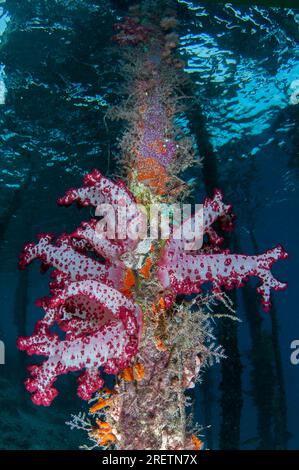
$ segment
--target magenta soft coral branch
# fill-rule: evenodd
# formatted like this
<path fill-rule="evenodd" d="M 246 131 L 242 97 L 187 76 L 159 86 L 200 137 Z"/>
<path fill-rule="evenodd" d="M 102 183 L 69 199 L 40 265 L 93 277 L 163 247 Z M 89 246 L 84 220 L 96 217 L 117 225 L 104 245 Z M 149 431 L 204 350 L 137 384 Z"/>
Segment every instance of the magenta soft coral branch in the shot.
<path fill-rule="evenodd" d="M 270 270 L 272 266 L 277 260 L 287 258 L 287 254 L 280 245 L 257 256 L 252 256 L 237 254 L 231 254 L 227 249 L 220 253 L 204 253 L 195 255 L 181 252 L 175 254 L 173 251 L 166 249 L 159 264 L 158 277 L 161 283 L 165 289 L 169 289 L 176 294 L 185 294 L 200 293 L 202 285 L 206 282 L 212 282 L 212 292 L 217 296 L 221 296 L 221 287 L 228 289 L 235 287 L 242 287 L 244 281 L 253 276 L 257 277 L 261 280 L 261 284 L 257 287 L 257 291 L 262 295 L 262 302 L 265 310 L 268 311 L 271 305 L 270 298 L 271 289 L 278 291 L 286 289 L 287 285 L 275 279 Z"/>
<path fill-rule="evenodd" d="M 235 287 L 242 287 L 244 282 L 251 277 L 258 277 L 262 283 L 256 289 L 262 296 L 262 302 L 265 310 L 268 311 L 271 305 L 270 298 L 271 289 L 277 291 L 287 289 L 287 283 L 283 283 L 275 279 L 270 270 L 273 264 L 280 259 L 286 259 L 288 255 L 280 245 L 259 255 L 253 256 L 241 254 L 231 254 L 228 249 L 221 250 L 220 246 L 223 240 L 212 227 L 213 223 L 218 220 L 223 230 L 232 230 L 232 223 L 231 206 L 224 205 L 222 193 L 217 189 L 213 199 L 206 198 L 203 205 L 203 232 L 209 237 L 209 248 L 198 253 L 188 252 L 184 249 L 186 240 L 176 240 L 173 236 L 167 241 L 160 260 L 157 275 L 164 288 L 169 290 L 176 294 L 191 294 L 200 292 L 202 284 L 212 282 L 212 290 L 215 295 L 221 297 L 221 287 L 228 289 Z"/>
<path fill-rule="evenodd" d="M 104 366 L 105 372 L 115 374 L 128 365 L 136 352 L 142 323 L 142 312 L 139 306 L 130 300 L 117 290 L 122 286 L 125 267 L 121 262 L 114 263 L 107 259 L 102 263 L 88 256 L 88 250 L 94 249 L 102 255 L 119 255 L 118 244 L 103 240 L 108 247 L 99 247 L 100 240 L 95 236 L 96 218 L 90 222 L 85 224 L 71 235 L 63 235 L 53 246 L 54 235 L 40 234 L 38 244 L 29 243 L 25 246 L 20 258 L 20 267 L 23 269 L 35 259 L 41 260 L 44 266 L 56 268 L 51 275 L 54 279 L 50 285 L 52 297 L 39 303 L 46 311 L 45 319 L 37 324 L 33 336 L 18 339 L 18 348 L 31 354 L 43 355 L 49 358 L 40 366 L 34 366 L 29 369 L 32 378 L 26 381 L 26 387 L 32 394 L 32 401 L 37 404 L 50 405 L 57 393 L 53 385 L 58 375 L 65 374 L 71 371 L 86 369 L 79 378 L 78 394 L 84 399 L 89 399 L 95 391 L 104 384 L 99 375 L 99 367 Z M 125 195 L 128 204 L 134 207 L 134 199 L 123 189 L 106 178 L 102 178 L 99 172 L 93 172 L 86 178 L 88 185 L 83 189 L 76 191 L 76 198 L 80 192 L 80 202 L 86 204 L 99 204 L 106 201 L 116 204 L 119 197 Z M 57 334 L 51 334 L 49 329 L 54 323 L 58 324 L 61 330 L 66 333 L 65 340 L 61 340 Z M 75 238 L 88 242 L 78 246 Z M 93 236 L 89 233 L 94 230 Z"/>

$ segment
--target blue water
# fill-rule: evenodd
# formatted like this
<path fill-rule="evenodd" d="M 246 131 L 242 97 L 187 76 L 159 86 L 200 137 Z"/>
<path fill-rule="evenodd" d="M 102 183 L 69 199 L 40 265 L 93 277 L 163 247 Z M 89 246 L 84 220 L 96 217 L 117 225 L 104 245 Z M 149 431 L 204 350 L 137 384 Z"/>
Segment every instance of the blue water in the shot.
<path fill-rule="evenodd" d="M 75 448 L 84 443 L 85 435 L 64 426 L 71 414 L 85 408 L 75 394 L 75 379 L 60 380 L 61 392 L 50 409 L 35 408 L 23 388 L 26 358 L 15 349 L 15 340 L 18 334 L 30 333 L 41 312 L 34 305 L 35 299 L 47 294 L 47 277 L 40 277 L 38 265 L 32 266 L 27 273 L 19 272 L 16 267 L 19 252 L 23 244 L 41 231 L 61 232 L 68 231 L 82 220 L 82 215 L 74 210 L 57 209 L 55 201 L 68 187 L 79 185 L 83 174 L 96 167 L 108 175 L 116 171 L 113 156 L 117 154 L 117 138 L 121 135 L 122 126 L 105 120 L 107 110 L 121 98 L 118 52 L 110 41 L 114 23 L 126 10 L 118 2 L 96 1 L 8 1 L 0 4 L 0 104 L 1 136 L 0 248 L 1 252 L 0 285 L 1 310 L 0 338 L 6 345 L 6 364 L 0 366 L 0 448 L 59 449 Z M 298 105 L 291 104 L 292 84 L 299 79 L 299 10 L 185 1 L 181 0 L 180 51 L 186 63 L 186 70 L 198 99 L 198 109 L 192 118 L 205 120 L 205 142 L 200 135 L 196 141 L 199 155 L 204 156 L 207 138 L 212 147 L 218 169 L 217 183 L 225 193 L 225 199 L 233 204 L 237 218 L 234 242 L 239 251 L 253 254 L 281 243 L 290 254 L 289 259 L 274 266 L 275 276 L 290 283 L 287 291 L 274 294 L 275 314 L 279 324 L 278 347 L 282 366 L 287 408 L 288 449 L 299 449 L 299 432 L 297 425 L 299 410 L 299 367 L 290 363 L 290 343 L 299 337 L 299 319 L 297 301 L 299 246 L 298 204 L 299 200 Z M 277 429 L 277 417 L 283 415 L 278 398 L 280 392 L 272 339 L 273 318 L 258 308 L 262 322 L 259 326 L 262 337 L 257 347 L 246 314 L 246 305 L 255 310 L 256 293 L 252 287 L 248 298 L 239 291 L 236 298 L 237 312 L 242 321 L 237 330 L 238 348 L 242 365 L 242 409 L 240 421 L 240 449 L 258 449 L 265 434 L 274 449 L 282 437 Z M 214 449 L 222 446 L 220 436 L 223 427 L 221 398 L 234 393 L 230 384 L 220 390 L 222 370 L 218 366 L 210 371 L 208 399 L 204 396 L 202 387 L 198 387 L 194 396 L 197 421 L 211 426 L 210 435 Z M 196 199 L 200 202 L 208 190 L 204 174 L 196 169 Z M 187 130 L 192 130 L 187 114 L 181 117 Z M 269 418 L 262 426 L 258 418 L 260 412 Z M 257 383 L 264 370 L 265 384 Z"/>

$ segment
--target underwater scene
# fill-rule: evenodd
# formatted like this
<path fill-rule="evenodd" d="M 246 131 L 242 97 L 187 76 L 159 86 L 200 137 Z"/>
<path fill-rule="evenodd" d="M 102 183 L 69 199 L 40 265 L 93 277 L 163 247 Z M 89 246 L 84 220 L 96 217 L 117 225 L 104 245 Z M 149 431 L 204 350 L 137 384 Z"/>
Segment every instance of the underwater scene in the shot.
<path fill-rule="evenodd" d="M 299 261 L 299 100 L 299 5 L 269 6 L 259 3 L 175 0 L 0 0 L 0 118 L 1 122 L 0 287 L 0 450 L 299 450 L 299 319 L 297 298 Z"/>

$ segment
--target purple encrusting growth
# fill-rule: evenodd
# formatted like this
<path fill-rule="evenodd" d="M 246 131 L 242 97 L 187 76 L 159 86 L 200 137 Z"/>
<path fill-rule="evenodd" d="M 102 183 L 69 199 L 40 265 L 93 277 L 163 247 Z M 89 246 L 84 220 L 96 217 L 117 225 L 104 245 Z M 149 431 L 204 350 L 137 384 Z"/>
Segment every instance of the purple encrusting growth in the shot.
<path fill-rule="evenodd" d="M 174 159 L 176 151 L 176 145 L 172 138 L 167 138 L 167 123 L 168 119 L 166 114 L 165 107 L 161 101 L 161 98 L 159 94 L 159 90 L 157 90 L 149 96 L 145 104 L 146 108 L 143 114 L 143 134 L 139 150 L 140 155 L 145 158 L 155 159 L 160 164 L 167 168 L 170 166 Z"/>

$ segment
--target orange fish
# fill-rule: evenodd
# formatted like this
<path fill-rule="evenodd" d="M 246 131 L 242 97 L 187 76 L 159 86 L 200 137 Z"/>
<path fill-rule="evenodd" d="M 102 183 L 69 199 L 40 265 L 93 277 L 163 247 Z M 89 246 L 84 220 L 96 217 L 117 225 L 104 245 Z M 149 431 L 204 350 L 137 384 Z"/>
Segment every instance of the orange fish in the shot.
<path fill-rule="evenodd" d="M 194 445 L 194 450 L 201 450 L 203 443 L 194 433 L 191 438 L 192 442 Z"/>
<path fill-rule="evenodd" d="M 148 257 L 139 272 L 145 279 L 148 279 L 150 275 L 150 271 L 152 266 L 152 261 L 150 257 Z"/>
<path fill-rule="evenodd" d="M 140 381 L 143 379 L 145 373 L 144 368 L 144 366 L 140 363 L 138 363 L 133 366 L 133 373 L 135 380 Z"/>
<path fill-rule="evenodd" d="M 112 399 L 110 398 L 105 399 L 101 398 L 100 398 L 96 404 L 91 407 L 89 411 L 93 414 L 94 413 L 106 407 L 111 407 L 112 403 Z"/>
<path fill-rule="evenodd" d="M 128 366 L 123 371 L 121 375 L 122 375 L 123 379 L 127 382 L 131 382 L 134 378 L 133 371 L 132 367 Z"/>

